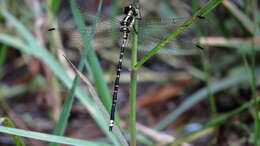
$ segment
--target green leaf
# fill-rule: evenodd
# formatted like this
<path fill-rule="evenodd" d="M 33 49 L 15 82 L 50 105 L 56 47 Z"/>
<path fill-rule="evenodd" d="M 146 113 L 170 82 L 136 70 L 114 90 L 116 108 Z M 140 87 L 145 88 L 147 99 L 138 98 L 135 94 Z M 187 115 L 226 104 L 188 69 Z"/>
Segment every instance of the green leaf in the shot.
<path fill-rule="evenodd" d="M 56 14 L 57 10 L 58 11 L 60 4 L 60 0 L 52 0 L 51 2 L 51 6 L 50 9 L 51 7 L 51 12 L 54 14 Z"/>
<path fill-rule="evenodd" d="M 110 93 L 104 78 L 102 70 L 94 50 L 91 44 L 91 40 L 93 39 L 95 31 L 99 16 L 101 11 L 102 1 L 100 1 L 98 10 L 96 18 L 92 26 L 92 30 L 88 37 L 88 33 L 86 29 L 85 30 L 86 27 L 81 14 L 74 0 L 71 0 L 71 6 L 74 18 L 76 22 L 78 28 L 85 47 L 83 54 L 84 56 L 87 55 L 88 65 L 90 70 L 88 70 L 93 77 L 96 87 L 96 89 L 101 100 L 107 111 L 109 111 L 112 101 L 111 103 Z M 118 131 L 121 136 L 117 135 L 120 140 L 122 136 L 122 135 L 120 131 Z M 120 128 L 119 124 L 116 125 Z M 97 96 L 93 96 L 94 99 Z"/>
<path fill-rule="evenodd" d="M 38 132 L 28 131 L 29 130 L 24 130 L 13 128 L 11 128 L 0 126 L 0 132 L 8 134 L 10 134 L 24 137 L 31 138 L 35 139 L 49 142 L 53 142 L 70 145 L 81 146 L 85 146 L 89 145 L 94 146 L 110 146 L 107 144 L 102 143 L 87 141 L 88 140 L 83 140 L 72 138 L 65 137 L 52 135 L 50 134 L 46 134 Z"/>
<path fill-rule="evenodd" d="M 21 137 L 19 136 L 14 135 L 16 134 L 12 134 L 12 137 L 17 146 L 25 146 L 25 145 Z M 15 128 L 15 127 L 12 121 L 7 117 L 3 118 L 1 118 L 0 121 L 1 124 L 3 120 L 3 122 L 4 122 L 6 126 L 11 128 Z"/>
<path fill-rule="evenodd" d="M 73 81 L 73 83 L 68 95 L 64 103 L 57 126 L 55 127 L 54 134 L 57 135 L 63 135 L 68 122 L 68 120 L 73 102 L 74 100 L 74 93 L 77 86 L 78 80 L 79 79 L 78 75 L 76 75 Z M 79 65 L 79 71 L 82 72 L 87 53 L 87 49 L 86 47 L 83 53 L 82 53 Z M 78 10 L 77 11 L 77 7 L 74 3 L 71 5 L 74 16 L 75 17 L 78 15 L 80 15 Z M 88 38 L 87 39 L 88 44 L 90 44 L 92 39 L 93 39 L 94 34 L 93 32 L 91 36 L 84 36 Z M 102 0 L 101 0 L 99 6 L 98 10 L 100 13 L 102 2 Z M 57 146 L 58 144 L 51 143 L 50 146 Z M 92 32 L 96 31 L 95 30 L 95 26 L 93 26 Z M 95 25 L 96 25 L 96 23 L 92 24 Z M 96 19 L 98 19 L 97 17 Z"/>
<path fill-rule="evenodd" d="M 87 49 L 87 59 L 89 64 L 89 68 L 92 70 L 88 70 L 93 77 L 98 94 L 107 110 L 109 111 L 110 107 L 112 102 L 111 101 L 110 92 L 106 82 L 104 79 L 103 72 L 100 65 L 94 50 L 92 46 L 89 42 L 90 37 L 87 36 L 88 32 L 87 32 L 85 24 L 80 12 L 78 11 L 80 10 L 76 9 L 73 12 L 74 18 L 78 28 L 80 32 L 81 38 L 82 38 L 85 49 L 85 52 Z M 72 7 L 76 8 L 77 7 L 75 3 L 76 2 L 71 1 L 71 5 L 75 5 Z M 98 21 L 98 19 L 96 19 L 92 28 L 96 26 L 96 24 Z M 94 31 L 92 31 L 90 35 L 90 36 L 94 35 Z M 96 14 L 99 15 L 100 11 Z"/>
<path fill-rule="evenodd" d="M 7 44 L 36 57 L 41 60 L 47 65 L 51 68 L 51 69 L 65 86 L 69 87 L 68 88 L 72 86 L 72 81 L 69 77 L 64 69 L 61 64 L 59 64 L 56 60 L 47 50 L 47 49 L 40 45 L 21 23 L 17 20 L 10 14 L 5 10 L 3 8 L 1 11 L 2 14 L 9 23 L 13 25 L 16 29 L 26 41 L 26 43 L 24 43 L 20 40 L 13 38 L 13 39 L 17 40 L 17 42 L 13 40 L 10 36 L 0 33 L 0 41 Z M 104 118 L 101 113 L 93 103 L 93 101 L 87 96 L 88 94 L 81 88 L 77 88 L 75 92 L 81 103 L 86 107 L 93 118 L 100 127 L 113 143 L 118 144 L 118 142 L 113 134 L 108 131 L 107 124 Z"/>
<path fill-rule="evenodd" d="M 0 76 L 2 72 L 2 66 L 5 60 L 7 52 L 7 45 L 2 45 L 1 49 L 0 50 Z"/>

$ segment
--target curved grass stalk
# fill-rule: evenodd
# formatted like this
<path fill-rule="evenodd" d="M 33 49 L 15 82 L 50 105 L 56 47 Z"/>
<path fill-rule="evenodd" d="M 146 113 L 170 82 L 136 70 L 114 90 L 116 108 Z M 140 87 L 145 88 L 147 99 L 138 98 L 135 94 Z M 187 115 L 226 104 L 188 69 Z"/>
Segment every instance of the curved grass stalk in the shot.
<path fill-rule="evenodd" d="M 211 0 L 207 5 L 194 14 L 191 18 L 186 21 L 176 29 L 172 32 L 163 40 L 158 43 L 151 51 L 147 53 L 147 55 L 142 58 L 135 66 L 136 70 L 138 68 L 153 56 L 158 52 L 158 50 L 165 46 L 167 44 L 179 34 L 185 30 L 188 27 L 192 24 L 199 20 L 198 16 L 204 16 L 208 13 L 219 4 L 223 1 L 221 0 Z"/>
<path fill-rule="evenodd" d="M 74 101 L 74 93 L 77 86 L 78 80 L 79 79 L 78 75 L 76 75 L 73 81 L 72 86 L 69 91 L 69 93 L 65 101 L 60 115 L 59 120 L 55 128 L 54 133 L 56 135 L 63 135 L 67 125 L 69 116 L 73 101 Z M 71 7 L 75 20 L 77 20 L 77 23 L 79 27 L 81 26 L 79 21 L 81 20 L 80 12 L 79 11 L 75 2 L 72 0 L 71 3 Z M 84 51 L 81 56 L 80 63 L 78 67 L 78 70 L 81 72 L 83 69 L 84 65 L 84 61 L 86 58 L 89 46 L 86 46 Z M 82 32 L 82 37 L 87 38 L 86 41 L 89 45 L 94 35 L 96 22 L 94 23 L 92 29 L 91 33 L 88 37 L 86 33 L 87 32 Z M 98 13 L 99 14 L 101 10 L 102 0 L 101 0 L 99 4 Z M 50 146 L 58 146 L 58 144 L 56 143 L 51 143 Z M 97 16 L 96 20 L 97 22 L 98 17 Z"/>
<path fill-rule="evenodd" d="M 109 123 L 109 114 L 105 108 L 103 104 L 98 96 L 98 94 L 97 94 L 95 89 L 92 85 L 90 81 L 89 82 L 88 78 L 83 75 L 66 56 L 64 56 L 65 58 L 69 63 L 72 67 L 75 72 L 76 72 L 77 76 L 79 76 L 84 82 L 87 86 L 87 88 L 94 102 L 97 107 L 101 112 L 106 121 L 106 123 Z M 120 130 L 117 126 L 118 125 L 114 125 L 115 130 L 114 128 L 115 137 L 116 135 L 118 139 L 122 145 L 127 146 L 128 144 L 126 140 Z"/>

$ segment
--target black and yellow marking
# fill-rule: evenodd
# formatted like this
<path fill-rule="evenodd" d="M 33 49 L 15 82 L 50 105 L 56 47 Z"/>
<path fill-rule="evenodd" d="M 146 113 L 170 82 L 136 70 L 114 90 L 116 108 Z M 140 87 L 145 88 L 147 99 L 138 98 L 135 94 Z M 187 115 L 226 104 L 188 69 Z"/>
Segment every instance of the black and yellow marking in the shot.
<path fill-rule="evenodd" d="M 119 87 L 120 74 L 122 69 L 122 62 L 124 54 L 124 52 L 126 44 L 128 38 L 128 34 L 130 33 L 131 28 L 133 28 L 134 22 L 138 15 L 140 16 L 139 11 L 133 4 L 132 4 L 124 8 L 124 14 L 126 15 L 120 23 L 121 27 L 120 26 L 120 30 L 123 34 L 123 42 L 121 46 L 119 61 L 117 66 L 116 77 L 114 84 L 114 88 L 113 95 L 111 111 L 110 118 L 109 131 L 112 131 L 114 124 L 115 113 L 117 98 Z M 134 27 L 134 29 L 136 33 L 136 29 Z M 138 19 L 140 19 L 139 17 Z"/>

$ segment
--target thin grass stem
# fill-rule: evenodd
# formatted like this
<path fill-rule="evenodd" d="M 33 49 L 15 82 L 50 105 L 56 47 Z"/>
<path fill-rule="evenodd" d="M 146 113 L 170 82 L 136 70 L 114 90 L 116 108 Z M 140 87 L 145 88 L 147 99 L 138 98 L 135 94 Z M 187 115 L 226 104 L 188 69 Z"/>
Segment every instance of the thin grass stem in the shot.
<path fill-rule="evenodd" d="M 251 87 L 253 95 L 255 108 L 254 125 L 254 145 L 257 146 L 258 146 L 259 136 L 259 106 L 257 101 L 256 84 L 255 66 L 255 47 L 254 40 L 257 34 L 258 23 L 257 18 L 258 11 L 257 10 L 257 2 L 256 0 L 252 0 L 253 11 L 254 21 L 254 33 L 252 39 L 251 55 L 250 56 L 252 64 L 251 67 L 251 85 L 252 83 Z"/>
<path fill-rule="evenodd" d="M 137 79 L 137 68 L 136 70 L 135 65 L 137 62 L 137 55 L 138 41 L 138 37 L 136 33 L 134 33 L 133 38 L 132 45 L 133 43 L 132 51 L 131 68 L 131 73 L 130 90 L 130 144 L 131 146 L 135 146 L 136 144 L 136 97 Z M 137 28 L 138 28 L 138 21 L 136 18 L 135 21 L 134 27 Z M 137 7 L 138 9 L 139 7 L 139 5 L 138 0 L 135 0 L 134 3 Z"/>
<path fill-rule="evenodd" d="M 255 64 L 253 59 L 254 57 L 254 53 L 253 55 L 254 50 L 253 43 L 252 43 L 250 58 L 252 62 L 251 66 L 250 66 L 246 57 L 246 53 L 241 50 L 243 62 L 247 72 L 248 72 L 250 80 L 251 91 L 253 94 L 253 98 L 255 106 L 255 113 L 254 124 L 255 128 L 254 141 L 254 145 L 258 145 L 257 144 L 258 139 L 256 139 L 258 136 L 258 127 L 259 129 L 258 122 L 259 124 L 258 115 L 258 107 L 256 91 L 256 87 L 255 78 L 256 80 L 255 73 L 255 69 L 254 64 Z"/>
<path fill-rule="evenodd" d="M 205 78 L 208 94 L 208 96 L 210 108 L 211 117 L 215 117 L 216 113 L 216 106 L 215 101 L 213 95 L 211 91 L 211 87 L 210 74 L 209 59 L 207 56 L 208 52 L 205 48 L 203 51 L 200 51 L 200 56 L 203 69 L 204 73 L 204 80 Z M 200 40 L 200 38 L 203 32 L 202 32 L 199 24 L 196 24 L 196 28 L 195 33 L 198 40 Z M 193 8 L 193 9 L 194 14 L 197 10 L 199 5 L 197 0 L 192 2 Z M 209 36 L 208 35 L 208 31 L 203 35 L 207 35 L 205 37 Z"/>
<path fill-rule="evenodd" d="M 1 46 L 0 53 L 0 77 L 2 73 L 2 66 L 5 60 L 7 52 L 7 44 L 6 46 L 5 44 Z"/>
<path fill-rule="evenodd" d="M 211 90 L 211 85 L 210 74 L 208 62 L 207 58 L 203 57 L 205 55 L 202 55 L 203 70 L 204 70 L 206 81 L 208 96 L 209 101 L 210 105 L 210 107 L 211 117 L 213 118 L 215 117 L 217 112 L 216 105 L 213 95 L 212 91 Z"/>
<path fill-rule="evenodd" d="M 135 146 L 136 144 L 136 94 L 137 78 L 137 73 L 136 69 L 135 69 L 131 71 L 131 75 L 130 90 L 130 144 L 131 146 Z M 134 51 L 132 51 L 132 54 L 134 57 L 135 55 L 133 55 L 133 52 L 136 52 Z"/>

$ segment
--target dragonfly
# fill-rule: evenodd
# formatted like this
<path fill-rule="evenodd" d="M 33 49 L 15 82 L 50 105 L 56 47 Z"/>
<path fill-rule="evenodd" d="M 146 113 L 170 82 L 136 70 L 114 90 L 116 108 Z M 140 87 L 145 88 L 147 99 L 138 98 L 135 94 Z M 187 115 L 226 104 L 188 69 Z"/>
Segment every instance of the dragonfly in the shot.
<path fill-rule="evenodd" d="M 106 16 L 101 16 L 101 21 L 97 24 L 97 28 L 96 33 L 103 32 L 106 28 L 109 30 L 113 24 L 117 28 L 115 32 L 111 32 L 116 35 L 121 36 L 122 42 L 120 48 L 119 60 L 116 69 L 116 77 L 114 82 L 114 86 L 112 99 L 112 103 L 110 115 L 109 131 L 112 131 L 114 125 L 115 113 L 118 96 L 120 78 L 120 74 L 122 70 L 122 63 L 126 47 L 132 47 L 128 43 L 130 37 L 128 36 L 134 33 L 138 35 L 139 39 L 139 42 L 143 43 L 147 42 L 151 44 L 151 42 L 156 42 L 160 41 L 162 31 L 159 28 L 159 33 L 155 33 L 150 30 L 156 26 L 160 28 L 161 26 L 165 27 L 167 26 L 176 27 L 188 18 L 179 18 L 165 19 L 157 18 L 149 20 L 142 18 L 140 11 L 134 4 L 130 4 L 124 8 L 123 17 L 119 18 L 112 18 L 108 21 L 104 20 Z M 194 43 L 180 40 L 178 41 L 183 47 L 183 45 L 189 48 L 197 48 L 203 50 L 203 47 L 197 43 Z M 71 36 L 74 38 L 79 38 L 80 36 L 78 31 L 73 31 Z M 140 24 L 138 28 L 135 28 L 134 25 L 135 20 L 138 20 L 139 24 Z M 95 16 L 91 15 L 86 16 L 90 18 L 95 18 Z M 197 17 L 202 20 L 206 18 L 203 16 Z M 152 37 L 153 41 L 150 41 Z M 176 49 L 177 47 L 172 48 Z"/>
<path fill-rule="evenodd" d="M 135 32 L 137 35 L 137 32 L 134 26 L 133 27 L 136 18 L 137 19 L 141 20 L 140 13 L 139 9 L 133 4 L 130 5 L 125 7 L 124 10 L 124 17 L 120 23 L 121 26 L 119 31 L 123 33 L 123 42 L 121 46 L 119 61 L 117 66 L 116 77 L 114 84 L 114 89 L 113 94 L 112 105 L 111 109 L 110 118 L 109 131 L 112 131 L 112 129 L 114 125 L 114 118 L 116 105 L 118 92 L 119 86 L 120 75 L 122 67 L 122 61 L 124 54 L 125 47 L 128 39 L 128 35 L 130 32 L 132 28 Z"/>

